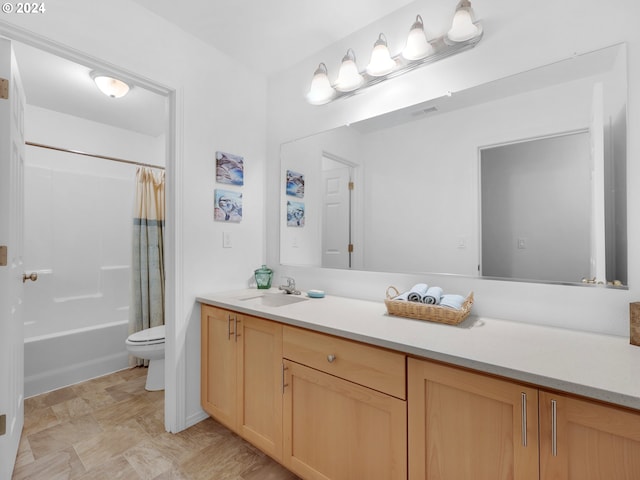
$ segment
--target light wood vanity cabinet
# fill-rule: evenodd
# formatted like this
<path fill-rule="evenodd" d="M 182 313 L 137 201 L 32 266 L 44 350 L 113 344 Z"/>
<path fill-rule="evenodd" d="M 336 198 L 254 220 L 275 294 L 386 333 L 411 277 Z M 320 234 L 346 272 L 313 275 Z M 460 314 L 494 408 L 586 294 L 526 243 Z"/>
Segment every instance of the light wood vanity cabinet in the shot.
<path fill-rule="evenodd" d="M 409 358 L 408 363 L 409 480 L 444 479 L 475 480 L 538 480 L 538 395 L 536 389 L 528 388 L 503 380 L 435 363 Z"/>
<path fill-rule="evenodd" d="M 406 358 L 405 354 L 202 304 L 201 403 L 206 412 L 306 480 L 378 479 L 383 480 L 504 480 L 640 480 L 640 414 L 635 411 L 544 390 L 489 375 L 418 358 Z"/>
<path fill-rule="evenodd" d="M 451 479 L 496 480 L 504 479 L 547 480 L 640 480 L 640 414 L 608 405 L 524 386 L 517 383 L 428 361 L 409 358 L 408 363 L 408 398 L 409 480 Z"/>
<path fill-rule="evenodd" d="M 277 460 L 281 460 L 282 448 L 282 325 L 274 322 L 202 304 L 201 317 L 201 403 L 204 411 Z"/>
<path fill-rule="evenodd" d="M 540 391 L 540 458 L 541 480 L 640 480 L 640 417 L 638 413 L 561 394 Z"/>
<path fill-rule="evenodd" d="M 398 353 L 296 328 L 284 326 L 283 355 L 285 359 L 284 420 L 284 465 L 305 479 L 344 479 L 393 480 L 406 479 L 406 448 L 405 355 Z"/>

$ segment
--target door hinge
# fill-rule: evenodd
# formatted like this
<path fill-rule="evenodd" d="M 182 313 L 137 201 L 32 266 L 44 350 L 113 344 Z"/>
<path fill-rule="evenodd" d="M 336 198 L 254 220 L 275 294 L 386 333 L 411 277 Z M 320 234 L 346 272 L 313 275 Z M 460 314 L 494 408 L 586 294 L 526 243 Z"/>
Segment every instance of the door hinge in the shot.
<path fill-rule="evenodd" d="M 348 189 L 350 190 L 354 190 L 354 182 L 350 181 L 348 185 Z"/>
<path fill-rule="evenodd" d="M 350 243 L 349 245 L 348 243 L 348 253 L 353 253 L 354 249 L 354 245 Z"/>
<path fill-rule="evenodd" d="M 2 414 L 1 416 L 0 414 L 0 436 L 2 436 L 6 434 L 6 414 Z"/>
<path fill-rule="evenodd" d="M 7 266 L 8 256 L 8 250 L 7 246 L 2 245 L 1 247 L 0 245 L 0 266 Z"/>
<path fill-rule="evenodd" d="M 0 78 L 0 98 L 3 99 L 8 99 L 9 93 L 9 83 L 8 79 Z"/>

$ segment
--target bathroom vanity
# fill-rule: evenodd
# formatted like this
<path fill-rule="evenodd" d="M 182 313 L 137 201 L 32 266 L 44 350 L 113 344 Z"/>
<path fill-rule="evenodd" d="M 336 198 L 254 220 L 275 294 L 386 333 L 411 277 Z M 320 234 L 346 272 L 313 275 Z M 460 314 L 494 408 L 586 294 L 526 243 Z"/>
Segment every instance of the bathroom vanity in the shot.
<path fill-rule="evenodd" d="M 630 345 L 625 338 L 471 316 L 457 327 L 386 315 L 384 303 L 329 296 L 323 299 L 289 296 L 271 291 L 244 290 L 200 297 L 202 338 L 201 402 L 205 411 L 304 479 L 428 479 L 432 478 L 517 479 L 640 479 L 640 348 Z"/>

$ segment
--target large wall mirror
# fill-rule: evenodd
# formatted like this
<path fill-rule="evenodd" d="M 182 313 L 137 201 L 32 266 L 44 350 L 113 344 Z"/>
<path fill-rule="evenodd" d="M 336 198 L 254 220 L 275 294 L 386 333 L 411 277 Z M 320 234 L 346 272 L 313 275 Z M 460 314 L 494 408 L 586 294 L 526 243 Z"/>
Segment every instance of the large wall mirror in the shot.
<path fill-rule="evenodd" d="M 626 46 L 622 44 L 581 55 L 394 112 L 283 144 L 281 148 L 281 198 L 280 259 L 282 264 L 388 272 L 452 274 L 538 282 L 627 284 L 626 179 L 626 123 L 627 83 Z M 302 189 L 286 192 L 287 179 L 295 178 Z M 297 221 L 287 221 L 287 210 L 297 212 Z"/>

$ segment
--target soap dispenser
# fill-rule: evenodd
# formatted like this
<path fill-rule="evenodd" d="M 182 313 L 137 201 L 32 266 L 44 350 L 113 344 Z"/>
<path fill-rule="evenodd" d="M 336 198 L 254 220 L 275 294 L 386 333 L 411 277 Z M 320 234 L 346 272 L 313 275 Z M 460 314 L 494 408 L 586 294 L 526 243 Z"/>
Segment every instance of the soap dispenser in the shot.
<path fill-rule="evenodd" d="M 259 269 L 255 270 L 254 274 L 258 290 L 259 289 L 267 289 L 271 288 L 272 279 L 273 275 L 273 271 L 265 265 L 262 265 Z"/>

